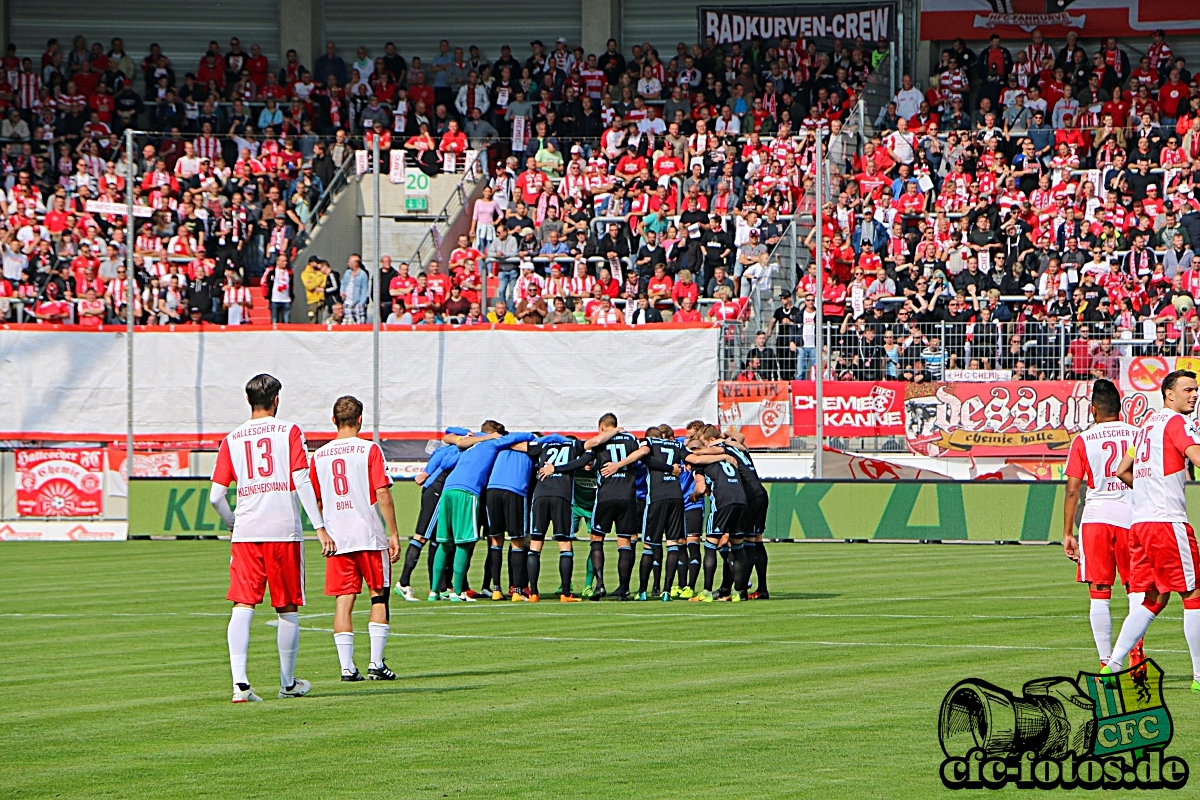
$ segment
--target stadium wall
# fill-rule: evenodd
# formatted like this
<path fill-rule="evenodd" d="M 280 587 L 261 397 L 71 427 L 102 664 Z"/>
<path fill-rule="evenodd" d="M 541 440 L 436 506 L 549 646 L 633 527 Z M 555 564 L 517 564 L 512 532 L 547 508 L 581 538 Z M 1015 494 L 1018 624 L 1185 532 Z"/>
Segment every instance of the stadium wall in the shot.
<path fill-rule="evenodd" d="M 777 481 L 767 484 L 771 501 L 766 535 L 771 539 L 822 540 L 1021 542 L 1052 542 L 1060 539 L 1064 484 L 1048 482 L 1019 483 L 987 482 L 977 484 L 946 481 L 873 482 L 867 481 Z M 219 534 L 219 520 L 208 504 L 208 479 L 135 479 L 132 486 L 129 532 L 131 536 L 214 536 Z M 419 508 L 420 488 L 412 481 L 400 480 L 393 487 L 399 529 L 404 536 L 413 530 Z M 1189 500 L 1200 501 L 1200 485 L 1188 485 Z M 1197 501 L 1188 503 L 1191 508 L 1200 507 Z"/>
<path fill-rule="evenodd" d="M 429 436 L 451 425 L 474 425 L 487 418 L 499 419 L 512 430 L 594 431 L 599 416 L 613 410 L 630 430 L 716 416 L 719 330 L 707 325 L 661 326 L 597 330 L 594 326 L 433 328 L 389 329 L 381 334 L 381 430 L 389 437 Z M 367 421 L 372 417 L 372 339 L 370 329 L 296 326 L 278 331 L 147 332 L 135 334 L 135 432 L 140 441 L 215 441 L 246 420 L 245 382 L 256 373 L 270 372 L 284 383 L 280 414 L 311 434 L 332 433 L 331 408 L 336 397 L 353 393 L 367 404 Z M 0 439 L 59 441 L 124 440 L 126 430 L 126 343 L 124 331 L 59 332 L 16 326 L 0 330 Z"/>

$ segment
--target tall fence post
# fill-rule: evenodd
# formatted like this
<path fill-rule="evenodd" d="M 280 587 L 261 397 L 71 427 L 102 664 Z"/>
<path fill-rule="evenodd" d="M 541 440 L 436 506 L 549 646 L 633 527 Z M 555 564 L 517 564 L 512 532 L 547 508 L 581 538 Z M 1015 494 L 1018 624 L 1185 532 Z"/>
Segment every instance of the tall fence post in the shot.
<path fill-rule="evenodd" d="M 814 157 L 815 178 L 814 183 L 814 197 L 815 201 L 814 216 L 816 253 L 815 257 L 817 262 L 815 287 L 816 301 L 816 318 L 815 331 L 816 339 L 815 420 L 814 478 L 819 479 L 823 478 L 823 396 L 825 335 L 823 313 L 823 244 L 822 195 L 824 171 L 823 166 L 823 128 L 818 124 L 816 134 L 816 146 Z"/>
<path fill-rule="evenodd" d="M 126 328 L 127 344 L 126 348 L 127 366 L 127 422 L 126 467 L 127 497 L 133 473 L 134 457 L 134 320 L 136 282 L 134 272 L 135 229 L 134 222 L 134 167 L 133 128 L 128 128 L 125 133 L 126 143 L 127 174 L 125 178 L 127 182 L 126 258 L 127 304 L 126 309 L 127 323 Z"/>
<path fill-rule="evenodd" d="M 380 441 L 380 302 L 381 290 L 379 285 L 380 279 L 381 250 L 380 209 L 380 159 L 379 136 L 373 136 L 374 226 L 374 257 L 372 264 L 370 301 L 373 330 L 373 389 L 372 412 L 372 439 L 377 445 Z"/>

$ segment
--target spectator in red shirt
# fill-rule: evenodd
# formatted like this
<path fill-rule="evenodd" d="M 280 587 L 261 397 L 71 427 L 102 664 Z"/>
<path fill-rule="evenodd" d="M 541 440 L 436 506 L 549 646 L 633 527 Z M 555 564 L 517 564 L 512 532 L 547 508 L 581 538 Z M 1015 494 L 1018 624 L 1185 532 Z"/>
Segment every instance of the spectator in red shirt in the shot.
<path fill-rule="evenodd" d="M 452 153 L 456 155 L 460 161 L 468 146 L 468 141 L 465 133 L 459 130 L 459 125 L 457 120 L 451 119 L 448 124 L 448 128 L 441 138 L 439 149 L 442 154 Z"/>
<path fill-rule="evenodd" d="M 674 283 L 673 279 L 666 274 L 665 264 L 660 263 L 653 266 L 654 272 L 647 282 L 646 293 L 650 302 L 658 309 L 670 308 Z"/>
<path fill-rule="evenodd" d="M 268 75 L 274 75 L 269 69 L 269 64 L 267 58 L 263 56 L 261 48 L 259 44 L 256 43 L 251 45 L 251 53 L 250 58 L 246 61 L 244 66 L 250 73 L 251 79 L 257 87 L 262 87 L 268 84 Z"/>
<path fill-rule="evenodd" d="M 1164 129 L 1169 130 L 1175 123 L 1180 111 L 1187 111 L 1186 107 L 1180 108 L 1188 96 L 1188 86 L 1180 78 L 1180 72 L 1177 67 L 1170 70 L 1168 81 L 1160 87 L 1158 95 L 1158 103 L 1162 118 L 1161 122 Z"/>
<path fill-rule="evenodd" d="M 1086 379 L 1091 375 L 1092 359 L 1092 351 L 1088 328 L 1084 325 L 1080 325 L 1077 332 L 1076 338 L 1071 341 L 1068 348 L 1068 359 L 1070 363 L 1070 372 L 1077 379 Z"/>

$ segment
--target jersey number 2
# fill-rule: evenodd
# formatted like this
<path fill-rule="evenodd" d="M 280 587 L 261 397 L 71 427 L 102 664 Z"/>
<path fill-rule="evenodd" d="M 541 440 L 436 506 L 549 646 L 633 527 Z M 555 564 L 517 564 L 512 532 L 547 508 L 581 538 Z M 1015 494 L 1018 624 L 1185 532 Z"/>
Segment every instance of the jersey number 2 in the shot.
<path fill-rule="evenodd" d="M 270 439 L 265 437 L 257 441 L 256 446 L 261 452 L 261 463 L 258 468 L 258 475 L 263 478 L 270 477 L 274 472 L 272 444 Z M 255 473 L 253 448 L 249 439 L 244 442 L 247 468 L 251 476 Z"/>
<path fill-rule="evenodd" d="M 1102 442 L 1102 448 L 1108 455 L 1105 464 L 1104 470 L 1106 479 L 1116 477 L 1116 467 L 1120 460 L 1122 454 L 1128 450 L 1128 441 L 1123 441 L 1119 442 L 1112 440 L 1107 440 Z"/>

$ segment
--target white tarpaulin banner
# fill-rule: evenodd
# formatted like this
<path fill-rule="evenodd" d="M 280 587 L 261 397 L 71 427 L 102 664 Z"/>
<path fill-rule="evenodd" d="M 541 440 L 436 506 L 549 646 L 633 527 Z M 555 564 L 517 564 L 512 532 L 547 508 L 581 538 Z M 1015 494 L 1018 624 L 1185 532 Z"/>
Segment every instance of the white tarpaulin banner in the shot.
<path fill-rule="evenodd" d="M 381 333 L 381 431 L 392 434 L 440 431 L 450 425 L 472 426 L 490 417 L 513 430 L 593 431 L 599 416 L 612 410 L 629 429 L 715 418 L 717 408 L 718 328 L 639 328 L 627 330 L 551 330 L 497 327 L 474 330 L 387 331 Z M 270 372 L 283 382 L 280 416 L 310 432 L 332 431 L 331 406 L 339 395 L 353 394 L 365 403 L 368 426 L 372 416 L 371 331 L 278 331 L 148 332 L 135 334 L 135 432 L 140 436 L 170 438 L 213 438 L 239 426 L 248 415 L 243 386 L 255 373 Z M 35 438 L 87 440 L 124 437 L 126 429 L 125 333 L 0 330 L 0 439 Z"/>

